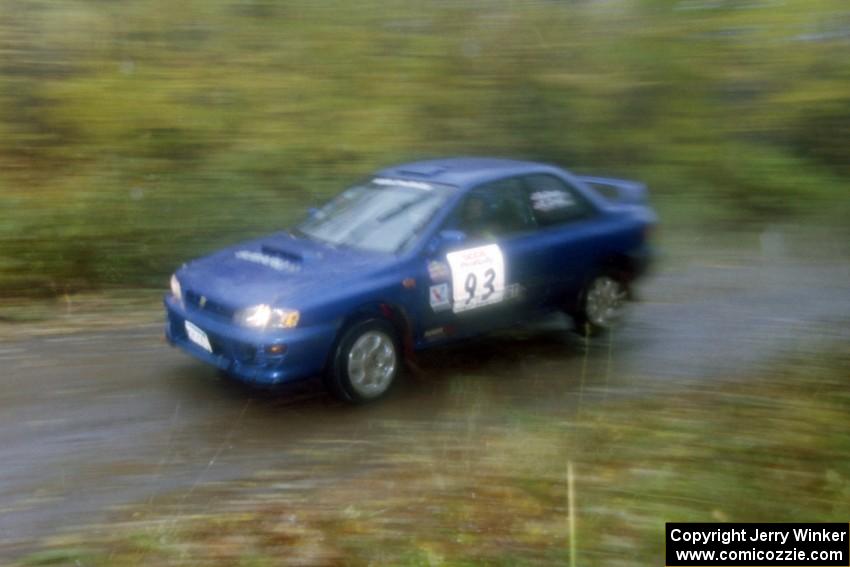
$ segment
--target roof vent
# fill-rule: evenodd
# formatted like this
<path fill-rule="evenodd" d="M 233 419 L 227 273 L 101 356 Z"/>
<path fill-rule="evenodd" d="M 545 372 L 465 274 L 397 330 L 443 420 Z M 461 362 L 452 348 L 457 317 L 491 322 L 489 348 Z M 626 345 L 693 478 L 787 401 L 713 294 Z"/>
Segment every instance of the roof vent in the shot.
<path fill-rule="evenodd" d="M 414 165 L 404 166 L 403 169 L 399 169 L 397 173 L 408 175 L 414 175 L 426 177 L 431 177 L 444 172 L 448 169 L 444 166 L 428 165 L 420 165 L 412 164 Z"/>

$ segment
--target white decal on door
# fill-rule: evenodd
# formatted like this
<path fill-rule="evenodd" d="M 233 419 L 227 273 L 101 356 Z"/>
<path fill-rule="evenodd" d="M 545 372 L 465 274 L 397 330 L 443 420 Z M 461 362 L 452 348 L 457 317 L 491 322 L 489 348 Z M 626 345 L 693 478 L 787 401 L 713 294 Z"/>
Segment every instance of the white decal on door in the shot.
<path fill-rule="evenodd" d="M 500 247 L 495 244 L 448 253 L 446 257 L 450 267 L 452 279 L 453 312 L 459 313 L 503 301 L 505 294 L 505 271 L 504 258 Z"/>

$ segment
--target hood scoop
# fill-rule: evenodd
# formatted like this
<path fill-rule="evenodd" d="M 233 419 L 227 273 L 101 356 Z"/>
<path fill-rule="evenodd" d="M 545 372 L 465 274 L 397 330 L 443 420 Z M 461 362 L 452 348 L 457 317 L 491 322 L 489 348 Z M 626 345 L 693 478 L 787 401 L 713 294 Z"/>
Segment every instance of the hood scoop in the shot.
<path fill-rule="evenodd" d="M 299 264 L 303 262 L 304 258 L 300 253 L 265 244 L 261 248 L 262 254 L 282 259 L 292 263 Z"/>
<path fill-rule="evenodd" d="M 280 249 L 266 245 L 263 245 L 259 251 L 251 250 L 238 250 L 233 255 L 238 259 L 244 261 L 262 265 L 279 272 L 283 272 L 294 273 L 300 271 L 303 258 L 300 254 Z"/>

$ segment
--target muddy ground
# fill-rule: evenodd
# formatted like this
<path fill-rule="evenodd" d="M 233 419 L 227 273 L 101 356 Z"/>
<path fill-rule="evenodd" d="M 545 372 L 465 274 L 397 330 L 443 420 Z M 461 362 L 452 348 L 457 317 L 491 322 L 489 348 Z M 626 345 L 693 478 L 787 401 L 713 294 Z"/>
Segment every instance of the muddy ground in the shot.
<path fill-rule="evenodd" d="M 103 521 L 120 505 L 144 503 L 154 508 L 159 498 L 184 498 L 188 506 L 211 506 L 203 489 L 217 482 L 254 477 L 269 469 L 308 472 L 321 460 L 311 484 L 322 485 L 365 472 L 385 441 L 376 423 L 416 426 L 417 430 L 444 430 L 446 415 L 467 415 L 478 423 L 497 422 L 512 411 L 565 414 L 621 396 L 651 396 L 655 389 L 700 384 L 710 390 L 713 379 L 747 375 L 789 350 L 799 351 L 801 345 L 850 340 L 850 267 L 846 244 L 825 237 L 777 231 L 742 236 L 737 246 L 696 239 L 674 249 L 645 282 L 623 328 L 610 337 L 588 343 L 569 332 L 569 320 L 556 316 L 524 329 L 513 330 L 420 356 L 419 366 L 386 401 L 353 409 L 330 399 L 315 380 L 273 394 L 253 391 L 219 378 L 215 372 L 163 343 L 160 324 L 148 324 L 16 338 L 6 330 L 0 349 L 0 558 L 19 555 L 40 537 Z M 346 451 L 325 451 L 329 439 Z"/>

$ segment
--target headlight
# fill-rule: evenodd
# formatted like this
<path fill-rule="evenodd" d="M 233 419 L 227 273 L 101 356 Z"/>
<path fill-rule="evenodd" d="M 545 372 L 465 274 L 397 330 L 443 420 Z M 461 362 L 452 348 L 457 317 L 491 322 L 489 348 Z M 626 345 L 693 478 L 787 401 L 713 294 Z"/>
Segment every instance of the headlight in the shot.
<path fill-rule="evenodd" d="M 236 322 L 243 326 L 255 328 L 293 328 L 297 326 L 301 314 L 296 310 L 281 309 L 273 308 L 268 305 L 263 304 L 244 309 L 236 313 L 235 318 Z"/>
<path fill-rule="evenodd" d="M 170 288 L 173 296 L 178 300 L 182 300 L 182 293 L 181 286 L 179 281 L 176 277 L 176 275 L 172 275 L 170 281 Z"/>

